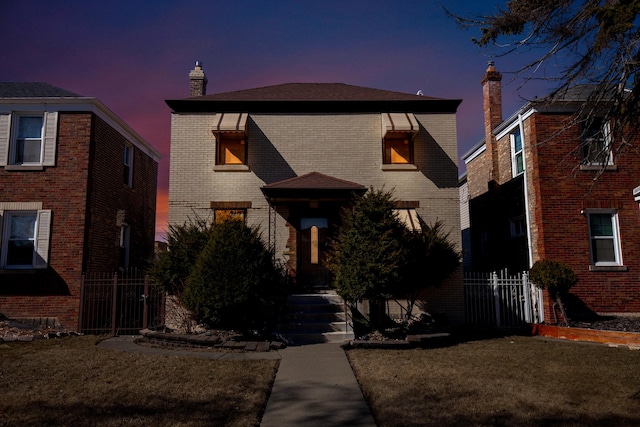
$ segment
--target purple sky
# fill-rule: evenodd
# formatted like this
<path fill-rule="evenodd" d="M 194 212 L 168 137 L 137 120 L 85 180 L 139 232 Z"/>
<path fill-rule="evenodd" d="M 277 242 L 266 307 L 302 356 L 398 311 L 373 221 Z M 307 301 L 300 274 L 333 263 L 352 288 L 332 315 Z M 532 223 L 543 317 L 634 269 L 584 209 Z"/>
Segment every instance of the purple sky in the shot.
<path fill-rule="evenodd" d="M 208 78 L 207 93 L 225 92 L 288 82 L 336 82 L 408 93 L 422 91 L 425 95 L 463 100 L 458 112 L 458 139 L 460 157 L 483 137 L 481 88 L 480 82 L 492 51 L 482 50 L 470 41 L 480 33 L 476 30 L 462 30 L 440 9 L 443 2 L 449 10 L 463 15 L 492 13 L 507 1 L 369 0 L 270 1 L 266 0 L 197 1 L 139 0 L 107 1 L 61 0 L 54 2 L 23 0 L 4 1 L 0 18 L 0 39 L 3 43 L 0 65 L 0 81 L 43 81 L 86 96 L 96 97 L 159 150 L 164 157 L 159 166 L 157 237 L 161 238 L 166 225 L 170 127 L 170 111 L 163 100 L 188 97 L 188 74 L 197 59 L 202 61 Z M 503 108 L 505 118 L 522 104 L 522 97 L 540 95 L 532 85 L 519 91 L 519 82 L 510 82 L 510 74 L 527 56 L 511 55 L 505 58 L 496 58 L 496 68 L 503 73 Z"/>

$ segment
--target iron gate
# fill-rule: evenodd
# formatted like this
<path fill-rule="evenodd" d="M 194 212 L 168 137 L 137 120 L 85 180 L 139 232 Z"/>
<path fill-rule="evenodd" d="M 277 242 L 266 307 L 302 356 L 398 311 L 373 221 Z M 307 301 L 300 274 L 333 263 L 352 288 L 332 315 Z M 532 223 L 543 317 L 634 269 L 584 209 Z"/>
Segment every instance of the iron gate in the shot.
<path fill-rule="evenodd" d="M 82 277 L 80 322 L 80 332 L 90 334 L 110 334 L 114 336 L 120 334 L 138 334 L 141 329 L 161 327 L 164 323 L 165 295 L 161 287 L 150 282 L 149 277 L 134 270 L 120 274 L 116 273 L 84 273 Z"/>

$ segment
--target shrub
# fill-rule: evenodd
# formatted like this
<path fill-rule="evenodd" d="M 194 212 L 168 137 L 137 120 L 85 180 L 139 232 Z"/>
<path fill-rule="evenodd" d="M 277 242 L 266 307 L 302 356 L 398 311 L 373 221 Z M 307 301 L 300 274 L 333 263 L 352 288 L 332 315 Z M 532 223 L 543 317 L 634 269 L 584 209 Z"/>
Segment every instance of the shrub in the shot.
<path fill-rule="evenodd" d="M 161 253 L 153 264 L 150 273 L 153 280 L 162 286 L 169 295 L 180 296 L 186 284 L 187 279 L 191 273 L 196 260 L 208 240 L 211 230 L 205 220 L 198 219 L 193 221 L 186 222 L 182 225 L 169 225 L 167 236 L 168 251 Z"/>
<path fill-rule="evenodd" d="M 533 265 L 529 273 L 530 280 L 537 286 L 543 289 L 547 289 L 550 295 L 555 301 L 559 307 L 566 324 L 570 323 L 565 309 L 562 299 L 578 281 L 577 275 L 568 265 L 563 263 L 549 260 L 540 260 Z"/>
<path fill-rule="evenodd" d="M 182 295 L 182 302 L 194 315 L 198 320 L 210 326 L 246 330 L 262 327 L 264 297 L 274 293 L 279 278 L 278 269 L 274 266 L 272 253 L 264 246 L 259 230 L 248 227 L 241 221 L 231 220 L 214 225 L 209 239 L 198 258 L 191 274 L 187 279 L 185 291 Z"/>

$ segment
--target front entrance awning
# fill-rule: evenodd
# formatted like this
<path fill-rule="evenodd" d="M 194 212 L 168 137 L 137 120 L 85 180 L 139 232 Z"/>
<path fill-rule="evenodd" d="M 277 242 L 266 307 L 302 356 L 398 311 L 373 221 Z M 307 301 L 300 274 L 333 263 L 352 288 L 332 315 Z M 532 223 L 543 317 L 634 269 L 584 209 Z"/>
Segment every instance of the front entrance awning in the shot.
<path fill-rule="evenodd" d="M 217 113 L 214 119 L 214 123 L 211 131 L 215 134 L 221 132 L 246 132 L 246 124 L 248 116 L 248 113 Z"/>
<path fill-rule="evenodd" d="M 261 189 L 263 193 L 272 204 L 283 203 L 315 201 L 346 201 L 351 199 L 354 194 L 363 194 L 367 191 L 366 187 L 356 183 L 336 178 L 316 172 L 312 172 L 304 175 L 273 183 L 263 186 Z"/>
<path fill-rule="evenodd" d="M 415 135 L 419 129 L 419 124 L 413 113 L 382 113 L 382 128 L 383 138 L 388 133 L 407 132 Z"/>

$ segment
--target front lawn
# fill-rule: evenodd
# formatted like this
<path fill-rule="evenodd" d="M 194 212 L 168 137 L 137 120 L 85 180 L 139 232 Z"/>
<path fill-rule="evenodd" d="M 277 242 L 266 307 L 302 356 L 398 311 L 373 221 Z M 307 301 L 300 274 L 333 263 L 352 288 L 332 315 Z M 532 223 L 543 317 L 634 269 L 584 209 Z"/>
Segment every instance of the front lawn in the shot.
<path fill-rule="evenodd" d="M 379 350 L 361 349 L 349 350 L 347 354 L 379 426 L 524 425 L 592 425 L 640 425 L 640 351 L 623 348 L 611 348 L 601 345 L 554 341 L 540 338 L 515 336 L 464 342 L 449 347 L 429 349 L 397 350 Z"/>
<path fill-rule="evenodd" d="M 82 426 L 88 425 L 109 426 L 209 426 L 214 425 L 237 426 L 253 426 L 258 424 L 264 410 L 277 369 L 278 362 L 273 360 L 223 361 L 184 357 L 136 354 L 100 349 L 95 346 L 98 339 L 95 335 L 51 340 L 39 340 L 29 343 L 0 344 L 0 426 L 49 425 Z"/>

